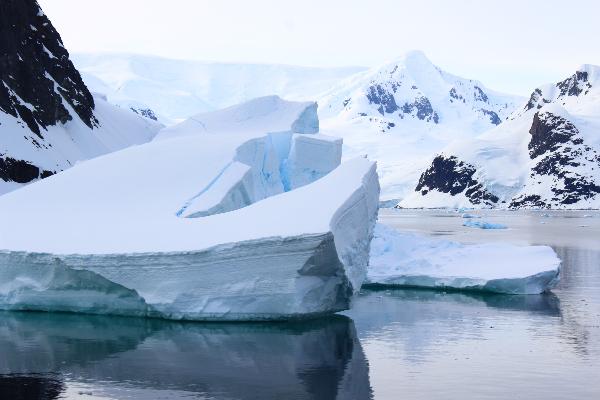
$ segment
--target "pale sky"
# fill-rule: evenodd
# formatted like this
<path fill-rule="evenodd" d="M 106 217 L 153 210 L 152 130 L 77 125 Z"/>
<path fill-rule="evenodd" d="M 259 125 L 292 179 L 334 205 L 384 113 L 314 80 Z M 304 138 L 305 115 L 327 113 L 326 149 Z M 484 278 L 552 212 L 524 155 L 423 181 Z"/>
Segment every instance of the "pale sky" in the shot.
<path fill-rule="evenodd" d="M 567 77 L 581 64 L 600 64 L 600 0 L 260 0 L 38 0 L 61 34 L 70 52 L 130 52 L 185 59 L 232 62 L 271 63 L 316 66 L 375 66 L 413 49 L 422 50 L 436 64 L 449 72 L 468 78 L 478 79 L 492 89 L 527 95 L 538 85 Z"/>

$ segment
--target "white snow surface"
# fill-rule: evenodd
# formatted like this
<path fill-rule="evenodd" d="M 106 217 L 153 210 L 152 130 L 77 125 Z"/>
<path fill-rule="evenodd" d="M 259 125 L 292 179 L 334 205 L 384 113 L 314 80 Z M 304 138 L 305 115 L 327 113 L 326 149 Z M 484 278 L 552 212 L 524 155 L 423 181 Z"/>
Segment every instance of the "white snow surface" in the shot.
<path fill-rule="evenodd" d="M 86 84 L 91 90 L 105 94 L 110 102 L 124 107 L 151 108 L 163 123 L 170 124 L 179 122 L 201 112 L 210 112 L 263 96 L 276 95 L 293 100 L 313 100 L 340 80 L 365 69 L 361 67 L 327 68 L 316 68 L 279 65 L 257 64 L 238 64 L 169 59 L 152 56 L 127 54 L 72 54 L 71 59 L 80 72 Z"/>
<path fill-rule="evenodd" d="M 93 129 L 84 124 L 67 102 L 62 102 L 74 118 L 67 123 L 48 127 L 42 131 L 44 139 L 39 138 L 17 119 L 7 114 L 0 112 L 0 125 L 2 129 L 2 139 L 0 143 L 0 154 L 5 154 L 15 159 L 27 161 L 43 170 L 56 171 L 67 169 L 81 161 L 92 158 L 133 145 L 145 143 L 151 140 L 163 126 L 150 120 L 138 116 L 128 110 L 120 109 L 108 103 L 96 94 L 94 98 L 95 104 L 94 114 L 98 120 L 99 126 Z M 23 186 L 14 182 L 5 182 L 0 179 L 0 195 Z"/>
<path fill-rule="evenodd" d="M 281 178 L 276 190 L 265 189 L 261 196 L 240 205 L 229 195 L 229 209 L 210 212 L 200 218 L 182 218 L 180 210 L 200 193 L 214 190 L 212 204 L 218 203 L 239 183 L 249 179 L 257 187 L 278 180 L 267 174 L 278 170 L 279 160 L 271 133 L 250 129 L 247 135 L 239 124 L 237 132 L 189 133 L 190 122 L 181 126 L 187 132 L 125 149 L 81 163 L 75 167 L 0 198 L 0 266 L 3 274 L 0 287 L 0 303 L 3 308 L 16 308 L 154 315 L 167 318 L 213 320 L 285 319 L 333 312 L 348 308 L 353 291 L 359 289 L 366 274 L 370 242 L 377 214 L 379 187 L 375 163 L 363 158 L 347 161 L 317 181 L 285 192 Z M 289 121 L 287 137 L 299 137 L 292 127 L 305 126 L 299 119 L 314 120 L 305 103 Z M 116 311 L 110 305 L 115 296 L 126 305 Z M 321 141 L 336 144 L 331 153 L 336 155 L 338 141 L 328 138 Z M 243 163 L 242 159 L 261 159 L 263 164 Z M 296 154 L 297 159 L 306 160 L 304 154 Z M 255 171 L 260 180 L 250 177 Z"/>
<path fill-rule="evenodd" d="M 560 261 L 555 252 L 548 246 L 519 246 L 501 243 L 469 245 L 449 241 L 427 238 L 423 236 L 401 232 L 377 223 L 371 249 L 371 256 L 366 283 L 371 284 L 465 290 L 474 290 L 508 294 L 539 294 L 552 288 L 558 282 Z"/>

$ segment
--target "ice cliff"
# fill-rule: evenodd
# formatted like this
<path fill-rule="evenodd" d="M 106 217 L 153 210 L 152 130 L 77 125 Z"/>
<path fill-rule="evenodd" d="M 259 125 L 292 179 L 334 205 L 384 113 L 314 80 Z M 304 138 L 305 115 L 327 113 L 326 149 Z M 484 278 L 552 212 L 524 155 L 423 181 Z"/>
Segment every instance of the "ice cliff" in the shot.
<path fill-rule="evenodd" d="M 375 163 L 361 157 L 340 164 L 341 140 L 319 135 L 315 103 L 292 103 L 270 96 L 217 112 L 195 117 L 160 133 L 154 141 L 81 163 L 67 171 L 0 198 L 0 308 L 155 316 L 174 319 L 215 320 L 265 320 L 299 318 L 348 309 L 353 293 L 359 289 L 365 277 L 379 197 L 379 186 Z"/>

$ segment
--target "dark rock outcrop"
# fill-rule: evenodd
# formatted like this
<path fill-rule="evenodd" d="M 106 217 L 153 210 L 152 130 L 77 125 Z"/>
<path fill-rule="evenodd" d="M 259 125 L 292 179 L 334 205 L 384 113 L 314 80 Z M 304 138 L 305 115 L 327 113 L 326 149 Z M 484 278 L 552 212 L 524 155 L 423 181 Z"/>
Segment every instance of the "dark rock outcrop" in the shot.
<path fill-rule="evenodd" d="M 485 109 L 480 109 L 481 114 L 482 113 L 490 118 L 490 122 L 495 125 L 498 125 L 502 123 L 502 121 L 496 112 Z"/>
<path fill-rule="evenodd" d="M 436 125 L 439 121 L 439 115 L 434 110 L 428 98 L 423 96 L 419 96 L 411 103 L 405 103 L 402 107 L 402 112 L 405 114 L 414 114 L 420 120 L 424 120 L 428 122 L 433 121 Z"/>
<path fill-rule="evenodd" d="M 366 95 L 368 99 L 370 104 L 374 104 L 379 106 L 378 109 L 379 113 L 383 116 L 387 113 L 389 114 L 393 113 L 399 109 L 398 105 L 396 103 L 393 93 L 390 92 L 380 84 L 374 84 L 370 86 Z"/>
<path fill-rule="evenodd" d="M 499 198 L 485 189 L 484 185 L 476 180 L 475 176 L 476 170 L 474 166 L 459 160 L 456 156 L 450 156 L 438 155 L 433 161 L 431 165 L 421 176 L 415 190 L 424 195 L 433 190 L 454 196 L 463 193 L 474 204 L 492 206 L 499 202 Z"/>
<path fill-rule="evenodd" d="M 99 124 L 94 115 L 94 100 L 71 61 L 59 35 L 35 0 L 0 0 L 0 97 L 0 112 L 13 116 L 24 127 L 35 135 L 28 139 L 34 147 L 41 148 L 47 127 L 70 121 L 76 116 L 92 129 Z M 42 171 L 27 161 L 14 159 L 0 153 L 0 180 L 23 183 L 52 174 L 52 171 Z M 0 128 L 0 141 L 9 133 Z"/>
<path fill-rule="evenodd" d="M 595 178 L 594 170 L 600 170 L 600 156 L 596 150 L 585 144 L 578 129 L 571 121 L 550 112 L 536 112 L 530 131 L 531 138 L 528 146 L 530 158 L 537 161 L 530 171 L 529 181 L 522 194 L 512 200 L 510 207 L 515 208 L 531 207 L 542 208 L 551 208 L 563 205 L 571 205 L 594 197 L 600 194 L 600 186 Z M 539 193 L 546 193 L 542 197 Z"/>
<path fill-rule="evenodd" d="M 546 98 L 544 92 L 539 88 L 535 89 L 525 107 L 524 111 L 541 108 L 546 104 L 569 97 L 584 95 L 586 95 L 592 87 L 592 85 L 589 81 L 589 75 L 587 71 L 577 71 L 572 76 L 562 81 L 555 84 L 555 86 L 558 90 L 558 94 L 550 98 Z"/>
<path fill-rule="evenodd" d="M 135 113 L 149 119 L 156 121 L 158 121 L 158 119 L 156 115 L 152 109 L 148 108 L 138 108 L 130 107 L 131 110 Z"/>

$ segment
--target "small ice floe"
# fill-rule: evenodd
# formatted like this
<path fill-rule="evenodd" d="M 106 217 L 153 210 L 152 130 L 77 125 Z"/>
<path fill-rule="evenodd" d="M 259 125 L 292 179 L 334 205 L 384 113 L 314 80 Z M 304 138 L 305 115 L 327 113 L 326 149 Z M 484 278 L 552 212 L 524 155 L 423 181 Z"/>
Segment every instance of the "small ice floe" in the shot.
<path fill-rule="evenodd" d="M 507 229 L 507 226 L 500 224 L 481 221 L 466 220 L 463 224 L 463 226 L 474 228 L 485 229 Z"/>
<path fill-rule="evenodd" d="M 552 248 L 545 246 L 520 246 L 503 243 L 494 243 L 470 245 L 444 240 L 435 239 L 395 230 L 379 223 L 375 228 L 370 254 L 370 261 L 367 273 L 366 285 L 379 286 L 386 285 L 400 287 L 416 287 L 440 289 L 470 290 L 509 294 L 539 294 L 553 288 L 559 280 L 560 260 Z"/>
<path fill-rule="evenodd" d="M 481 218 L 480 216 L 473 214 L 465 213 L 460 217 L 467 219 L 474 219 Z"/>

